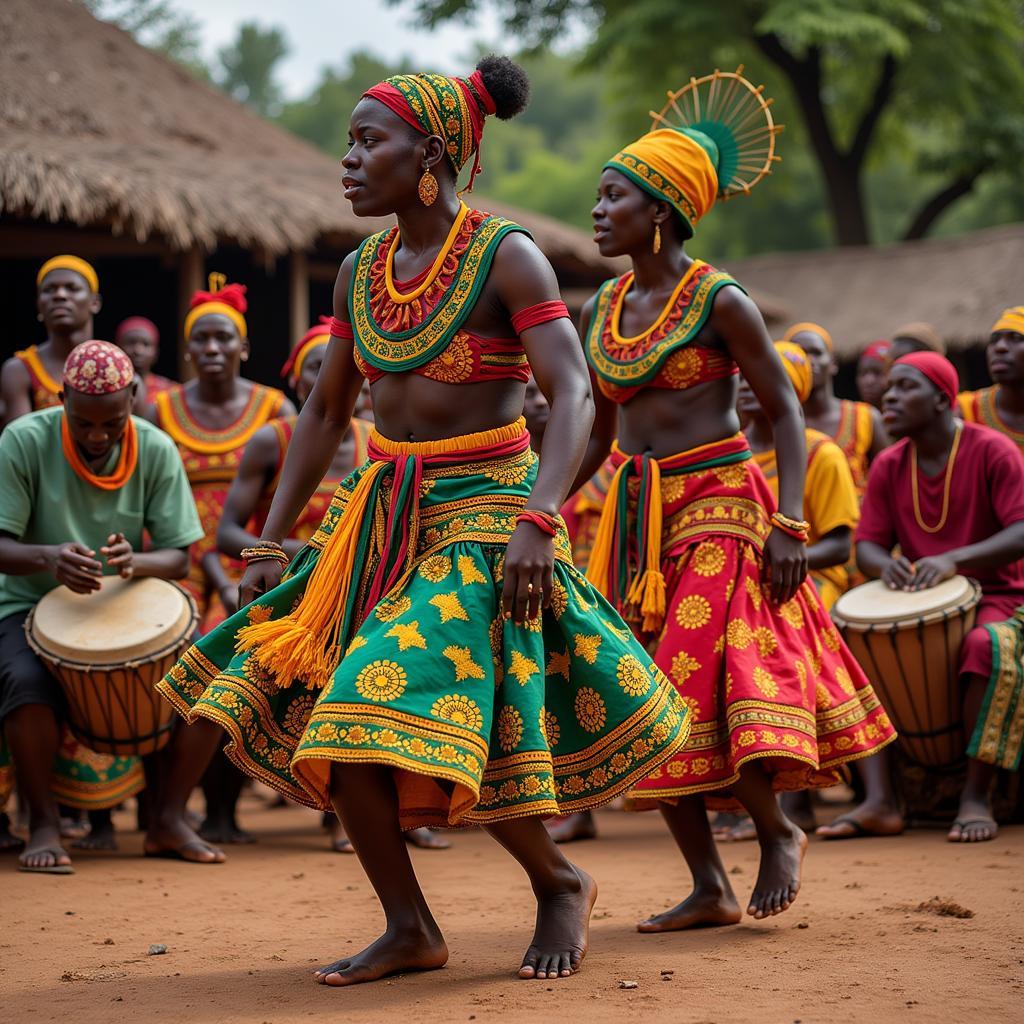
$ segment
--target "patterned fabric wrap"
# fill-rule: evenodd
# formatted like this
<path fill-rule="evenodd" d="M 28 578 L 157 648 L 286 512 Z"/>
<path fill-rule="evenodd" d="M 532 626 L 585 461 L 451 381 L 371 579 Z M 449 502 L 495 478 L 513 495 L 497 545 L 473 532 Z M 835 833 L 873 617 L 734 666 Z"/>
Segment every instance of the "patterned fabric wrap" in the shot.
<path fill-rule="evenodd" d="M 457 173 L 464 166 L 472 155 L 477 154 L 467 189 L 472 189 L 473 181 L 479 170 L 479 151 L 486 116 L 495 113 L 496 107 L 479 71 L 475 71 L 467 80 L 430 73 L 393 76 L 372 87 L 364 95 L 382 102 L 404 120 L 426 136 L 436 135 L 445 141 L 447 155 Z"/>
<path fill-rule="evenodd" d="M 847 457 L 859 499 L 863 500 L 866 489 L 869 470 L 869 455 L 874 437 L 872 407 L 868 403 L 840 399 L 840 417 L 834 440 Z"/>
<path fill-rule="evenodd" d="M 202 716 L 223 725 L 230 738 L 226 752 L 244 771 L 302 803 L 326 810 L 331 762 L 375 763 L 394 767 L 403 827 L 497 821 L 527 815 L 565 813 L 598 805 L 621 793 L 682 747 L 689 728 L 681 701 L 610 606 L 573 567 L 564 527 L 557 535 L 552 604 L 535 623 L 518 626 L 500 613 L 504 550 L 535 480 L 537 463 L 521 420 L 504 430 L 418 445 L 390 442 L 374 432 L 369 461 L 341 483 L 320 529 L 289 567 L 282 584 L 199 641 L 157 687 L 190 721 Z M 380 463 L 359 549 L 352 603 L 340 635 L 343 654 L 320 692 L 298 681 L 275 678 L 260 662 L 260 649 L 236 655 L 236 636 L 243 627 L 285 616 L 299 606 L 326 544 L 345 523 L 346 509 L 361 479 Z M 376 583 L 397 564 L 402 571 L 377 600 Z"/>
<path fill-rule="evenodd" d="M 984 626 L 992 644 L 992 670 L 980 712 L 967 749 L 968 756 L 1010 771 L 1019 770 L 1024 749 L 1024 608 L 1019 608 L 1010 620 Z"/>
<path fill-rule="evenodd" d="M 843 764 L 870 755 L 896 738 L 889 717 L 819 602 L 814 586 L 806 581 L 793 599 L 781 606 L 772 604 L 766 585 L 762 552 L 775 502 L 763 476 L 752 460 L 734 461 L 743 435 L 659 460 L 663 524 L 661 564 L 667 587 L 667 615 L 661 631 L 643 632 L 635 614 L 627 614 L 658 667 L 669 676 L 694 717 L 689 745 L 636 786 L 631 796 L 637 809 L 652 807 L 656 801 L 726 789 L 737 780 L 740 766 L 755 758 L 768 770 L 777 791 L 833 785 Z M 606 515 L 626 517 L 624 535 L 634 531 L 643 475 L 628 479 L 626 502 L 606 505 Z M 636 548 L 630 544 L 625 580 L 638 563 Z M 613 453 L 613 462 L 620 467 L 637 457 Z M 625 605 L 621 585 L 616 585 L 612 601 Z"/>
<path fill-rule="evenodd" d="M 33 411 L 57 406 L 61 404 L 60 396 L 61 384 L 48 373 L 38 353 L 38 346 L 32 345 L 28 349 L 15 352 L 15 358 L 22 362 L 30 376 L 31 402 Z"/>
<path fill-rule="evenodd" d="M 801 405 L 806 402 L 811 393 L 813 385 L 813 373 L 809 359 L 804 351 L 800 346 L 788 341 L 777 341 L 774 346 Z"/>
<path fill-rule="evenodd" d="M 134 368 L 127 354 L 115 345 L 104 341 L 90 340 L 77 345 L 68 356 L 63 369 L 63 383 L 65 387 L 82 394 L 97 396 L 118 392 L 130 386 L 135 378 Z"/>
<path fill-rule="evenodd" d="M 196 601 L 200 612 L 200 633 L 206 633 L 225 619 L 226 611 L 217 591 L 211 587 L 202 566 L 203 556 L 216 549 L 216 533 L 230 485 L 236 474 L 246 444 L 255 432 L 279 413 L 284 396 L 279 390 L 253 384 L 249 401 L 236 422 L 224 430 L 212 430 L 202 427 L 190 414 L 181 385 L 156 396 L 157 424 L 174 439 L 178 446 L 206 537 L 191 546 L 189 575 L 182 583 Z M 245 563 L 220 554 L 221 564 L 231 579 L 240 580 Z"/>
<path fill-rule="evenodd" d="M 669 203 L 682 217 L 685 229 L 684 238 L 692 237 L 696 224 L 714 206 L 719 190 L 718 166 L 719 156 L 718 146 L 707 134 L 692 128 L 661 128 L 650 132 L 623 149 L 604 165 L 604 169 L 612 169 L 624 175 L 655 198 Z"/>
<path fill-rule="evenodd" d="M 385 286 L 389 254 L 398 243 L 398 227 L 368 237 L 359 245 L 347 300 L 354 335 L 356 363 L 385 373 L 417 370 L 434 360 L 441 362 L 450 344 L 456 345 L 460 328 L 471 312 L 484 284 L 499 243 L 511 232 L 529 232 L 514 223 L 480 211 L 468 211 L 437 275 L 420 299 L 406 303 L 395 303 Z M 444 369 L 438 368 L 438 379 L 444 379 Z"/>
<path fill-rule="evenodd" d="M 102 810 L 114 807 L 142 790 L 146 786 L 141 760 L 133 757 L 117 757 L 96 753 L 79 743 L 65 725 L 62 730 L 60 743 L 51 774 L 50 790 L 55 802 L 82 810 Z M 0 811 L 4 807 L 15 785 L 14 770 L 9 751 L 4 743 L 0 741 Z"/>
<path fill-rule="evenodd" d="M 743 289 L 733 278 L 702 261 L 696 259 L 682 280 L 665 313 L 654 329 L 635 338 L 622 338 L 618 330 L 624 297 L 634 281 L 632 272 L 604 283 L 598 291 L 585 343 L 585 354 L 603 393 L 616 403 L 625 403 L 646 386 L 680 390 L 736 373 L 737 366 L 728 355 L 692 344 L 711 314 L 714 296 L 728 284 Z"/>

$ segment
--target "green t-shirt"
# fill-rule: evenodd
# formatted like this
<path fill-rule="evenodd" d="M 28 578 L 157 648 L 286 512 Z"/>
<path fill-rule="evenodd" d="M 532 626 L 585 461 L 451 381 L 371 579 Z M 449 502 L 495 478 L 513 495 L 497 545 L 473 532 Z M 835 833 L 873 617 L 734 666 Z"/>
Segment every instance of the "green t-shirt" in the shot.
<path fill-rule="evenodd" d="M 98 561 L 105 562 L 99 551 L 111 534 L 122 532 L 137 552 L 143 549 L 143 530 L 148 532 L 153 549 L 184 548 L 204 536 L 181 459 L 172 439 L 151 424 L 133 416 L 138 438 L 138 459 L 135 471 L 123 487 L 113 492 L 97 488 L 76 475 L 63 456 L 61 437 L 62 408 L 56 407 L 25 415 L 12 422 L 0 435 L 0 529 L 27 544 L 51 545 L 77 541 L 96 551 Z M 58 584 L 50 572 L 19 576 L 0 574 L 0 618 L 29 609 Z M 121 448 L 117 446 L 98 475 L 107 475 L 115 469 Z M 104 574 L 114 573 L 104 564 Z"/>

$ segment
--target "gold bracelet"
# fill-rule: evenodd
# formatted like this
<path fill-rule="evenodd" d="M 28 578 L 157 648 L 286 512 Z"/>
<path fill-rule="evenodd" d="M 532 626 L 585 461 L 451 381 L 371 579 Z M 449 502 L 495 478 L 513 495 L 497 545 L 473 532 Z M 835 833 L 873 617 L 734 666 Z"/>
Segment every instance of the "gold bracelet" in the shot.
<path fill-rule="evenodd" d="M 261 542 L 254 546 L 244 548 L 240 553 L 242 559 L 249 563 L 268 560 L 278 560 L 284 567 L 290 562 L 290 558 L 281 546 L 272 542 Z"/>

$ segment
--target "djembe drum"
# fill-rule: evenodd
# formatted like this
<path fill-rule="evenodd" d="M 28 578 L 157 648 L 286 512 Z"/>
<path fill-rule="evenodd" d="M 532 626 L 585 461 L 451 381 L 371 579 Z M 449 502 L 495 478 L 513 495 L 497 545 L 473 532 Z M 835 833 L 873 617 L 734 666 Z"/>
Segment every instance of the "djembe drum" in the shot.
<path fill-rule="evenodd" d="M 121 756 L 141 756 L 157 751 L 169 741 L 175 713 L 154 688 L 189 644 L 199 618 L 194 600 L 175 584 L 154 578 L 124 580 L 117 576 L 105 576 L 98 591 L 83 596 L 60 586 L 43 597 L 25 622 L 28 644 L 61 683 L 68 705 L 68 723 L 75 736 L 93 751 Z"/>
<path fill-rule="evenodd" d="M 946 768 L 962 760 L 965 752 L 958 667 L 963 639 L 973 626 L 982 591 L 977 583 L 958 575 L 930 589 L 916 592 L 893 591 L 880 581 L 871 581 L 840 596 L 831 614 L 844 639 L 872 683 L 899 734 L 898 743 L 910 761 L 928 768 Z"/>

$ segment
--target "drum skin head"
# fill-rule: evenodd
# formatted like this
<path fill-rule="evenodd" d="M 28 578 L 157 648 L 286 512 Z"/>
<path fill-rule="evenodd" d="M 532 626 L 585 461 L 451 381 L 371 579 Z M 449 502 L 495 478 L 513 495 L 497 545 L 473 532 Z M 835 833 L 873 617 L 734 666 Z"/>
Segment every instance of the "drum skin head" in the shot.
<path fill-rule="evenodd" d="M 41 650 L 57 659 L 67 659 L 85 664 L 108 665 L 143 659 L 173 642 L 187 628 L 192 613 L 190 603 L 184 592 L 172 583 L 154 578 L 125 580 L 117 576 L 104 576 L 100 590 L 88 595 L 75 594 L 63 585 L 45 595 L 35 608 L 31 627 L 32 637 Z"/>
<path fill-rule="evenodd" d="M 889 589 L 881 580 L 872 581 L 857 587 L 842 595 L 833 608 L 834 617 L 850 625 L 856 624 L 871 625 L 888 624 L 906 619 L 913 623 L 920 618 L 958 607 L 969 601 L 976 588 L 972 582 L 963 576 L 956 576 L 932 588 L 916 592 L 907 592 Z"/>

